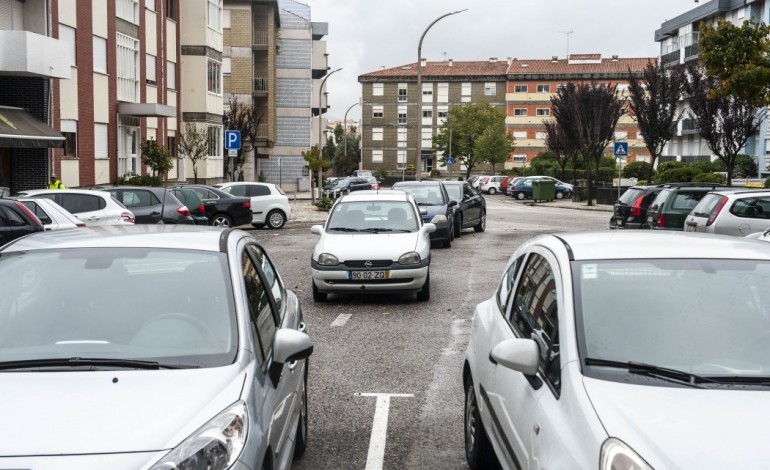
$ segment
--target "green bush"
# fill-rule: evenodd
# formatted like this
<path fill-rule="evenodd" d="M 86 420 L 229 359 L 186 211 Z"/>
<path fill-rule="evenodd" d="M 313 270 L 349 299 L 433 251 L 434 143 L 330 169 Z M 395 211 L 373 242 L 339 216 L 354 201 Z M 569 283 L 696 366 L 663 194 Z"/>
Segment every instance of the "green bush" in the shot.
<path fill-rule="evenodd" d="M 116 178 L 116 184 L 121 185 L 144 186 L 151 186 L 158 187 L 162 185 L 162 181 L 159 176 L 145 175 L 134 175 L 128 174 L 121 177 Z"/>
<path fill-rule="evenodd" d="M 766 188 L 770 188 L 770 178 L 767 178 L 764 183 L 764 187 Z"/>
<path fill-rule="evenodd" d="M 465 178 L 462 176 L 458 176 L 457 181 L 465 181 Z"/>
<path fill-rule="evenodd" d="M 441 175 L 441 173 L 439 169 L 438 169 L 435 168 L 430 171 L 430 177 L 434 177 L 434 178 L 442 176 Z"/>
<path fill-rule="evenodd" d="M 695 176 L 692 180 L 694 182 L 704 182 L 722 184 L 726 184 L 726 178 L 724 175 L 717 173 L 700 173 Z"/>
<path fill-rule="evenodd" d="M 755 177 L 758 173 L 758 167 L 754 157 L 749 155 L 745 155 L 741 154 L 736 156 L 735 164 L 734 169 L 734 176 L 740 178 L 750 178 Z"/>
<path fill-rule="evenodd" d="M 628 164 L 623 168 L 622 173 L 623 178 L 635 178 L 640 179 L 649 177 L 651 166 L 648 162 L 641 161 L 637 161 Z"/>
<path fill-rule="evenodd" d="M 316 201 L 315 206 L 320 210 L 328 211 L 333 206 L 334 202 L 333 200 L 325 196 L 320 198 Z"/>
<path fill-rule="evenodd" d="M 684 182 L 692 182 L 695 177 L 701 173 L 696 169 L 690 167 L 686 164 L 683 166 L 677 167 L 663 171 L 659 171 L 657 181 L 661 183 Z M 665 162 L 668 163 L 674 163 L 674 162 Z M 682 162 L 675 162 L 678 163 Z"/>
<path fill-rule="evenodd" d="M 609 182 L 613 181 L 613 179 L 617 177 L 617 173 L 615 169 L 606 167 L 600 167 L 596 176 L 596 182 Z"/>
<path fill-rule="evenodd" d="M 600 170 L 602 168 L 608 168 L 615 169 L 617 172 L 617 163 L 615 158 L 609 157 L 602 157 L 599 163 Z"/>
<path fill-rule="evenodd" d="M 684 162 L 672 161 L 664 162 L 659 164 L 657 168 L 658 173 L 662 173 L 674 169 L 684 168 L 690 166 Z"/>
<path fill-rule="evenodd" d="M 719 160 L 713 162 L 695 162 L 689 166 L 703 173 L 709 173 L 725 171 L 724 164 Z"/>

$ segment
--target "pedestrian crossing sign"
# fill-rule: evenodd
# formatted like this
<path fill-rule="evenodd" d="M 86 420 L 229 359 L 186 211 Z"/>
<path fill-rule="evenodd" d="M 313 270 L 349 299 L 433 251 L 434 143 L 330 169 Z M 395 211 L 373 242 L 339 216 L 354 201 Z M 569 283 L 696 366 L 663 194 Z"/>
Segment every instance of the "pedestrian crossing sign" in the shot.
<path fill-rule="evenodd" d="M 617 157 L 626 157 L 628 154 L 628 143 L 626 142 L 615 142 L 614 145 L 614 156 Z"/>

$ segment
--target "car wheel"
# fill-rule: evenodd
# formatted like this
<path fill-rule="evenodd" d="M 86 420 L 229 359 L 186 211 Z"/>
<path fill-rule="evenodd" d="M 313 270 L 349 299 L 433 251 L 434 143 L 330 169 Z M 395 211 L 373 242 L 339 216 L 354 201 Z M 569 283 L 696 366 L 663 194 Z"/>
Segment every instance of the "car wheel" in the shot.
<path fill-rule="evenodd" d="M 496 194 L 497 191 L 496 188 L 492 187 L 488 189 L 488 194 L 492 195 Z"/>
<path fill-rule="evenodd" d="M 327 299 L 327 294 L 325 293 L 320 292 L 317 288 L 314 282 L 311 279 L 312 287 L 313 300 L 317 302 L 325 302 Z"/>
<path fill-rule="evenodd" d="M 307 446 L 308 432 L 308 421 L 307 386 L 307 368 L 309 364 L 306 359 L 304 379 L 302 381 L 302 389 L 300 393 L 301 400 L 300 407 L 300 414 L 297 427 L 294 452 L 294 459 L 304 454 Z"/>
<path fill-rule="evenodd" d="M 474 231 L 477 232 L 484 232 L 486 227 L 486 215 L 485 211 L 482 211 L 480 220 L 479 220 L 478 224 L 474 226 Z"/>
<path fill-rule="evenodd" d="M 466 389 L 464 423 L 464 433 L 466 460 L 469 466 L 472 470 L 492 468 L 497 467 L 494 451 L 482 423 L 477 404 L 474 387 L 471 380 Z"/>
<path fill-rule="evenodd" d="M 430 301 L 430 276 L 428 272 L 424 285 L 421 290 L 417 294 L 417 300 L 422 301 Z"/>
<path fill-rule="evenodd" d="M 519 200 L 524 200 L 526 196 L 525 195 L 523 192 L 519 192 L 514 196 Z"/>
<path fill-rule="evenodd" d="M 232 227 L 233 223 L 231 218 L 226 214 L 222 213 L 218 213 L 213 216 L 210 220 L 210 225 L 217 227 Z"/>
<path fill-rule="evenodd" d="M 285 216 L 283 212 L 276 209 L 277 210 L 270 211 L 267 216 L 267 220 L 268 226 L 272 229 L 279 229 L 283 227 L 285 223 Z"/>
<path fill-rule="evenodd" d="M 456 218 L 455 229 L 454 227 L 455 234 L 455 238 L 460 238 L 462 235 L 462 223 L 463 225 L 462 215 L 460 215 Z"/>
<path fill-rule="evenodd" d="M 442 244 L 443 248 L 451 248 L 452 240 L 449 238 L 448 238 L 444 240 Z M 450 231 L 452 231 L 451 228 Z"/>
<path fill-rule="evenodd" d="M 560 191 L 555 193 L 555 198 L 558 200 L 560 200 L 564 198 L 564 193 Z"/>

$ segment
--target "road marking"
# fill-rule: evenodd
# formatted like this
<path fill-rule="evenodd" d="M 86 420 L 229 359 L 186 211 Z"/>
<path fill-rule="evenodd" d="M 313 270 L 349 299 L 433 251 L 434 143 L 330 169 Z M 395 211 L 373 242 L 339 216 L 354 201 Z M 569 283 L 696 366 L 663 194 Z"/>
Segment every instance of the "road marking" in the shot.
<path fill-rule="evenodd" d="M 344 326 L 348 320 L 352 317 L 352 314 L 340 314 L 331 324 L 330 326 L 333 327 Z"/>
<path fill-rule="evenodd" d="M 388 419 L 390 400 L 393 397 L 401 397 L 406 398 L 413 397 L 413 394 L 394 394 L 372 393 L 361 393 L 357 396 L 368 397 L 375 397 L 377 398 L 367 459 L 365 470 L 382 470 L 383 466 L 386 443 Z"/>

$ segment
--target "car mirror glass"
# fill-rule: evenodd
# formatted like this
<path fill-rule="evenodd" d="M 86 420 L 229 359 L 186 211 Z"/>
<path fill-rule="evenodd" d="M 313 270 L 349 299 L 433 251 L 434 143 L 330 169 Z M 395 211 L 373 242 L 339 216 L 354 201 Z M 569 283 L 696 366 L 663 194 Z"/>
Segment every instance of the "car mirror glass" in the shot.
<path fill-rule="evenodd" d="M 535 340 L 518 338 L 503 341 L 494 346 L 490 352 L 490 360 L 495 363 L 507 368 L 520 372 L 526 375 L 535 375 L 538 370 L 540 356 L 539 347 Z"/>

